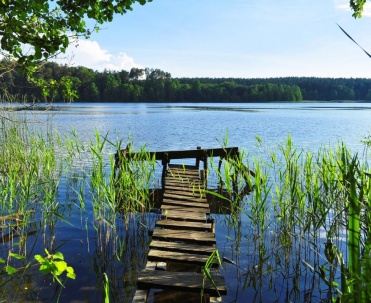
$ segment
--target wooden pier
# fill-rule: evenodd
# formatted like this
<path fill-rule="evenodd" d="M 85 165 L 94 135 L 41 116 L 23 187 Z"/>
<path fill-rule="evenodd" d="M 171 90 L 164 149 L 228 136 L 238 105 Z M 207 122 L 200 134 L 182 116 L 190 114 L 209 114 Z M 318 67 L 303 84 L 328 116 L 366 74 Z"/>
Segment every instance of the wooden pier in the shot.
<path fill-rule="evenodd" d="M 203 150 L 199 148 L 194 150 L 180 151 L 156 152 L 150 153 L 150 157 L 162 161 L 163 168 L 162 175 L 162 197 L 161 210 L 162 218 L 156 222 L 149 248 L 146 267 L 137 276 L 137 290 L 134 297 L 133 302 L 137 303 L 152 302 L 201 302 L 201 294 L 203 302 L 221 302 L 221 296 L 227 294 L 227 288 L 223 277 L 218 274 L 219 261 L 217 257 L 211 260 L 210 256 L 215 256 L 216 244 L 214 221 L 210 214 L 210 207 L 206 197 L 205 189 L 207 188 L 207 165 L 208 157 L 217 157 L 221 159 L 238 156 L 238 148 L 212 149 Z M 169 162 L 174 159 L 190 159 L 195 158 L 195 165 L 174 165 Z M 207 261 L 212 269 L 208 269 L 212 279 L 204 273 Z M 129 157 L 134 155 L 123 149 L 121 156 Z M 203 162 L 203 169 L 200 169 L 200 162 Z"/>

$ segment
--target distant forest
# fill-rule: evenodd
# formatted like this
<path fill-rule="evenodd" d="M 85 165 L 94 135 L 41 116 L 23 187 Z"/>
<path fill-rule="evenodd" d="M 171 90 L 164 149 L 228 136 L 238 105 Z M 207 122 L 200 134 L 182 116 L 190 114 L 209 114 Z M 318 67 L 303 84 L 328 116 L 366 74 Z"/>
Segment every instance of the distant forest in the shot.
<path fill-rule="evenodd" d="M 371 101 L 371 79 L 296 77 L 268 78 L 172 78 L 171 74 L 158 69 L 143 69 L 133 68 L 129 71 L 106 71 L 100 72 L 84 67 L 71 67 L 54 63 L 47 63 L 37 72 L 37 77 L 48 81 L 52 79 L 58 80 L 64 77 L 71 77 L 73 87 L 78 96 L 75 102 L 229 102 L 233 103 L 244 102 L 288 101 L 294 102 L 303 100 L 324 101 L 349 100 L 360 100 Z M 0 83 L 2 90 L 6 91 L 12 95 L 26 96 L 27 101 L 37 100 L 43 101 L 41 89 L 30 84 L 22 73 L 11 71 L 0 75 Z M 65 101 L 62 92 L 56 93 L 46 101 Z"/>

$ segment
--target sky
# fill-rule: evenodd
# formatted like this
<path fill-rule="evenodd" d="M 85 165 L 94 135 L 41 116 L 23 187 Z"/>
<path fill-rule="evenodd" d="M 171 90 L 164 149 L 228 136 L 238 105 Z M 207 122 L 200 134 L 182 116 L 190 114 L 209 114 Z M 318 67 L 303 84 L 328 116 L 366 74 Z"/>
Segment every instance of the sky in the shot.
<path fill-rule="evenodd" d="M 124 15 L 115 15 L 113 22 L 102 25 L 99 32 L 93 34 L 89 40 L 79 40 L 78 45 L 69 47 L 66 59 L 58 60 L 61 64 L 67 62 L 74 66 L 85 66 L 97 71 L 110 70 L 129 70 L 133 67 L 146 68 L 157 68 L 170 73 L 173 78 L 182 77 L 243 78 L 298 77 L 322 77 L 371 78 L 371 59 L 339 29 L 338 24 L 366 50 L 371 53 L 371 1 L 367 5 L 362 18 L 354 19 L 347 0 L 185 0 L 154 0 L 143 6 L 135 4 L 133 10 Z M 93 27 L 93 23 L 88 22 L 89 27 Z"/>

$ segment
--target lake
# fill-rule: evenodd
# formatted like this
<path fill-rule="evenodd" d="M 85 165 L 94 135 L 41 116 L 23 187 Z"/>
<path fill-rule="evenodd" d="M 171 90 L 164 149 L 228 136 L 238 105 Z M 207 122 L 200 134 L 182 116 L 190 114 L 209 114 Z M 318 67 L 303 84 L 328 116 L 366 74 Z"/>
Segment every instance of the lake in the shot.
<path fill-rule="evenodd" d="M 228 134 L 229 145 L 252 150 L 256 142 L 255 135 L 259 134 L 267 146 L 275 145 L 285 140 L 290 133 L 294 142 L 297 146 L 315 150 L 323 144 L 335 144 L 341 139 L 353 148 L 357 150 L 362 147 L 360 141 L 370 131 L 371 123 L 370 116 L 371 104 L 367 103 L 257 103 L 246 104 L 195 104 L 191 103 L 171 104 L 146 103 L 134 104 L 109 104 L 82 103 L 78 104 L 60 105 L 47 112 L 33 112 L 36 121 L 43 121 L 53 118 L 53 128 L 63 133 L 75 128 L 83 140 L 87 141 L 94 138 L 94 129 L 98 130 L 101 135 L 108 133 L 112 139 L 120 138 L 125 141 L 129 136 L 138 146 L 145 144 L 151 150 L 189 149 L 197 146 L 206 147 L 214 147 Z"/>
<path fill-rule="evenodd" d="M 130 140 L 138 147 L 144 145 L 150 151 L 163 150 L 194 149 L 198 146 L 205 148 L 221 147 L 226 139 L 229 147 L 236 146 L 257 157 L 262 153 L 262 148 L 257 146 L 256 135 L 260 137 L 265 148 L 275 150 L 278 144 L 285 142 L 290 134 L 296 147 L 315 152 L 322 146 L 336 146 L 341 140 L 355 152 L 363 152 L 364 146 L 360 141 L 371 133 L 371 103 L 301 103 L 201 104 L 192 103 L 170 104 L 163 103 L 119 104 L 99 104 L 91 103 L 62 105 L 57 104 L 48 110 L 34 110 L 20 114 L 35 122 L 34 127 L 43 131 L 54 130 L 62 134 L 69 134 L 75 129 L 81 142 L 88 150 L 89 142 L 95 140 L 95 130 L 113 142 L 122 141 L 123 149 Z M 28 287 L 32 290 L 26 296 L 30 301 L 63 302 L 102 302 L 104 273 L 110 278 L 110 290 L 116 301 L 124 302 L 130 298 L 135 280 L 133 272 L 144 265 L 148 230 L 152 228 L 157 216 L 153 214 L 135 215 L 128 216 L 126 224 L 118 218 L 114 230 L 97 219 L 92 206 L 87 203 L 82 211 L 76 193 L 71 189 L 70 182 L 88 182 L 82 177 L 64 176 L 58 190 L 58 217 L 52 220 L 53 224 L 46 222 L 36 222 L 36 231 L 28 237 L 29 246 L 28 253 L 42 253 L 42 248 L 30 246 L 37 242 L 40 247 L 62 251 L 67 262 L 74 267 L 77 277 L 76 281 L 69 281 L 59 296 L 59 288 L 50 286 L 51 281 L 34 271 Z M 327 297 L 324 291 L 309 291 L 312 286 L 308 270 L 294 262 L 286 270 L 287 275 L 270 271 L 270 265 L 265 264 L 264 272 L 259 271 L 259 257 L 250 246 L 252 242 L 243 238 L 250 238 L 250 223 L 247 216 L 240 215 L 234 228 L 227 226 L 228 216 L 215 214 L 217 243 L 220 254 L 232 263 L 224 262 L 220 273 L 227 278 L 228 295 L 222 298 L 224 302 L 321 302 Z M 308 271 L 304 278 L 293 275 L 295 264 L 303 272 Z M 1 252 L 4 258 L 10 247 L 2 247 Z M 106 154 L 115 153 L 114 148 L 107 148 Z M 90 165 L 82 159 L 84 167 Z M 251 269 L 251 261 L 255 264 Z"/>

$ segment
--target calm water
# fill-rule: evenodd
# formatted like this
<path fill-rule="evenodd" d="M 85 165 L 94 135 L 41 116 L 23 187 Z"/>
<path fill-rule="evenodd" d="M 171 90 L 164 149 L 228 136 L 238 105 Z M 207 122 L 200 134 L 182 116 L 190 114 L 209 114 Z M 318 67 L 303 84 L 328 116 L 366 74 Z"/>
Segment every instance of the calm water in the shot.
<path fill-rule="evenodd" d="M 151 150 L 165 150 L 194 148 L 198 146 L 206 147 L 217 147 L 228 132 L 229 146 L 237 146 L 249 150 L 253 150 L 256 134 L 260 135 L 267 146 L 273 146 L 287 138 L 287 134 L 291 134 L 295 144 L 313 150 L 324 144 L 335 144 L 341 139 L 355 149 L 361 148 L 360 140 L 371 130 L 371 104 L 365 103 L 302 103 L 290 104 L 286 103 L 226 104 L 188 104 L 73 104 L 66 106 L 61 106 L 60 110 L 45 112 L 34 112 L 35 119 L 42 121 L 53 116 L 53 127 L 61 132 L 68 132 L 71 128 L 75 128 L 83 139 L 87 141 L 94 138 L 94 129 L 98 130 L 101 135 L 109 133 L 112 140 L 118 138 L 126 141 L 129 135 L 137 146 L 144 144 Z"/>
<path fill-rule="evenodd" d="M 237 146 L 247 150 L 252 156 L 260 151 L 256 146 L 256 134 L 261 137 L 266 148 L 275 149 L 278 143 L 284 142 L 290 133 L 296 146 L 315 151 L 323 145 L 336 145 L 341 139 L 354 151 L 362 151 L 363 147 L 360 141 L 371 132 L 371 104 L 309 103 L 294 104 L 280 103 L 258 104 L 188 104 L 75 104 L 64 106 L 60 105 L 49 111 L 33 111 L 28 113 L 36 123 L 37 128 L 49 127 L 62 133 L 70 133 L 72 128 L 76 130 L 81 140 L 87 145 L 95 136 L 95 128 L 102 135 L 108 134 L 108 138 L 113 141 L 123 140 L 123 148 L 130 137 L 136 146 L 146 145 L 148 150 L 161 150 L 194 149 L 197 145 L 206 148 L 219 147 L 224 138 L 228 137 L 228 146 Z M 54 226 L 41 226 L 45 232 L 38 232 L 33 237 L 47 246 L 64 252 L 66 260 L 74 267 L 77 275 L 77 282 L 69 281 L 60 298 L 60 302 L 101 302 L 103 273 L 107 273 L 111 282 L 111 292 L 115 294 L 115 299 L 123 302 L 130 297 L 131 287 L 135 281 L 129 269 L 139 267 L 145 262 L 145 253 L 141 252 L 148 238 L 148 230 L 156 219 L 153 214 L 144 218 L 131 217 L 131 223 L 140 227 L 129 231 L 123 223 L 118 223 L 115 232 L 95 221 L 91 206 L 87 205 L 85 214 L 78 210 L 78 201 L 73 199 L 74 193 L 70 191 L 68 185 L 62 182 L 60 188 L 60 212 L 65 216 L 66 221 L 57 220 Z M 216 235 L 220 253 L 238 265 L 234 265 L 225 263 L 221 273 L 226 277 L 229 295 L 224 298 L 224 302 L 251 302 L 254 297 L 256 302 L 286 302 L 288 297 L 292 298 L 298 296 L 297 302 L 303 301 L 300 291 L 304 291 L 308 286 L 306 281 L 300 281 L 301 289 L 296 295 L 286 296 L 292 289 L 292 278 L 283 279 L 280 274 L 260 279 L 261 285 L 245 285 L 246 277 L 253 274 L 247 269 L 253 258 L 251 251 L 244 243 L 234 240 L 247 225 L 246 218 L 240 218 L 239 230 L 229 229 L 225 223 L 226 217 L 216 216 L 218 222 Z M 39 275 L 36 295 L 30 294 L 30 300 L 38 300 L 55 301 L 57 296 L 50 298 L 49 282 Z M 135 243 L 134 238 L 143 239 L 143 243 Z M 277 282 L 273 290 L 268 285 Z M 318 296 L 318 303 L 322 299 Z"/>

